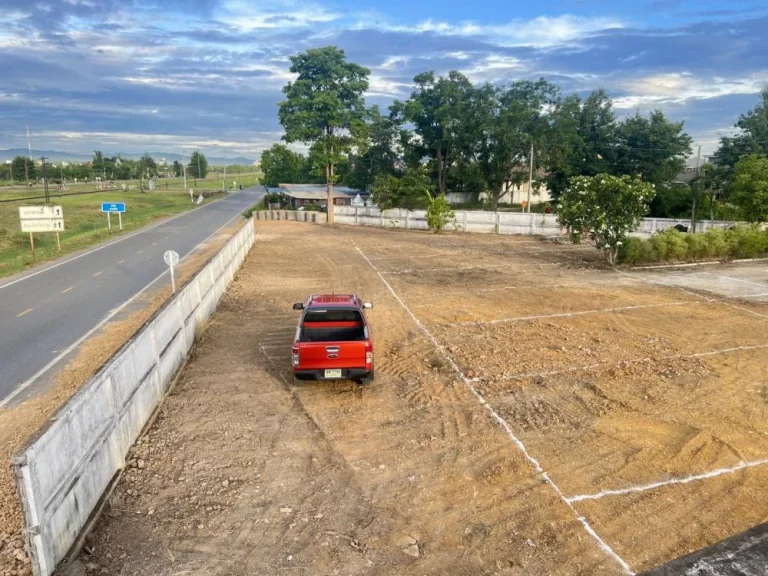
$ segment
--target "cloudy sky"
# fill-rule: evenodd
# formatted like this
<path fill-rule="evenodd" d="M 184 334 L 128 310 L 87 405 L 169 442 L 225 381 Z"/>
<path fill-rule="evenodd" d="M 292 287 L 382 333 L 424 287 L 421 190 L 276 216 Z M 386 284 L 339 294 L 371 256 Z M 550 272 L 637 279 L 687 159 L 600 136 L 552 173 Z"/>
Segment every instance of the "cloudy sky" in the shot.
<path fill-rule="evenodd" d="M 586 92 L 602 86 L 614 97 L 618 116 L 659 107 L 672 118 L 681 120 L 705 153 L 714 150 L 719 135 L 729 131 L 738 114 L 756 105 L 758 92 L 768 81 L 768 3 L 763 0 L 631 0 L 540 0 L 523 2 L 506 0 L 305 0 L 0 0 L 0 148 L 26 146 L 25 125 L 29 124 L 35 148 L 87 153 L 96 148 L 111 152 L 178 151 L 199 147 L 211 155 L 256 157 L 282 135 L 276 116 L 281 87 L 290 79 L 288 57 L 307 48 L 335 44 L 345 49 L 349 58 L 372 69 L 368 102 L 384 104 L 409 95 L 413 75 L 426 70 L 460 70 L 477 82 L 503 82 L 542 76 L 559 83 L 566 92 Z"/>

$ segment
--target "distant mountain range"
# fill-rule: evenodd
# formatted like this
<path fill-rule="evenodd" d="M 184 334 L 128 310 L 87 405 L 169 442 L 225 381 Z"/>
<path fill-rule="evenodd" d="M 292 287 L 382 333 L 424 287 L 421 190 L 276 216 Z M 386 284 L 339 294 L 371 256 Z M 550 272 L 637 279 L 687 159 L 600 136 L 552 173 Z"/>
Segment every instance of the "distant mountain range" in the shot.
<path fill-rule="evenodd" d="M 36 159 L 45 156 L 52 162 L 68 161 L 69 162 L 82 162 L 92 160 L 92 155 L 79 153 L 65 152 L 53 150 L 40 150 L 32 149 L 32 157 Z M 235 164 L 240 165 L 252 165 L 253 159 L 242 157 L 227 158 L 210 156 L 205 155 L 210 165 L 231 165 Z M 10 149 L 0 149 L 0 162 L 4 162 L 11 159 L 16 156 L 29 156 L 29 151 L 25 148 L 12 148 Z M 182 160 L 182 156 L 177 153 L 148 152 L 156 161 L 164 158 L 170 162 Z M 128 159 L 137 160 L 144 154 L 121 154 L 110 152 L 103 152 L 106 157 L 119 156 Z M 189 155 L 185 155 L 185 161 L 189 162 Z"/>

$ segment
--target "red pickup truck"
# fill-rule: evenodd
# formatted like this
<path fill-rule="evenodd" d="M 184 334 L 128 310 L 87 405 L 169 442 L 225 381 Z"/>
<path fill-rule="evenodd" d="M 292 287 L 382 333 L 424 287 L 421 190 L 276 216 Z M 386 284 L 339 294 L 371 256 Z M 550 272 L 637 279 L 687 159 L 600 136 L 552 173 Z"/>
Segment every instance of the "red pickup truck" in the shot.
<path fill-rule="evenodd" d="M 303 311 L 296 333 L 292 349 L 292 361 L 294 380 L 354 380 L 363 384 L 372 383 L 374 378 L 373 342 L 364 311 L 373 307 L 371 303 L 362 301 L 355 295 L 313 295 L 304 303 L 293 304 L 293 309 Z"/>

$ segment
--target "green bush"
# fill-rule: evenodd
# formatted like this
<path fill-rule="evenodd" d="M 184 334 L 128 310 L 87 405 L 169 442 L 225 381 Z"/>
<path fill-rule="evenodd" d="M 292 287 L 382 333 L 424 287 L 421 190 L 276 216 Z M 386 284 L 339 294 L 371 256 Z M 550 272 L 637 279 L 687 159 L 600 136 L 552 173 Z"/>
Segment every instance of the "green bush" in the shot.
<path fill-rule="evenodd" d="M 679 262 L 726 258 L 753 258 L 768 254 L 768 232 L 757 225 L 743 225 L 728 229 L 711 229 L 703 234 L 682 233 L 674 229 L 668 229 L 648 239 L 628 238 L 621 247 L 619 255 L 621 263 L 630 264 L 639 264 L 665 261 L 670 262 Z"/>
<path fill-rule="evenodd" d="M 691 259 L 697 261 L 711 257 L 710 248 L 704 235 L 691 233 L 692 234 L 684 234 L 683 239 L 687 247 L 687 259 Z"/>
<path fill-rule="evenodd" d="M 711 258 L 715 258 L 728 257 L 730 250 L 726 235 L 727 230 L 721 229 L 710 229 L 705 232 L 703 236 L 708 247 L 708 256 Z"/>
<path fill-rule="evenodd" d="M 648 241 L 640 238 L 632 237 L 628 237 L 623 243 L 620 248 L 619 255 L 619 261 L 628 264 L 637 264 L 647 262 L 652 262 L 656 260 L 656 256 L 652 244 Z"/>
<path fill-rule="evenodd" d="M 674 228 L 670 228 L 652 237 L 650 241 L 654 252 L 659 260 L 668 261 L 672 261 L 685 260 L 688 254 L 688 245 L 685 240 L 683 234 Z"/>
<path fill-rule="evenodd" d="M 427 192 L 426 197 L 429 204 L 427 209 L 426 218 L 429 229 L 436 233 L 444 229 L 449 222 L 453 221 L 455 225 L 455 214 L 444 195 L 439 195 L 434 198 Z"/>

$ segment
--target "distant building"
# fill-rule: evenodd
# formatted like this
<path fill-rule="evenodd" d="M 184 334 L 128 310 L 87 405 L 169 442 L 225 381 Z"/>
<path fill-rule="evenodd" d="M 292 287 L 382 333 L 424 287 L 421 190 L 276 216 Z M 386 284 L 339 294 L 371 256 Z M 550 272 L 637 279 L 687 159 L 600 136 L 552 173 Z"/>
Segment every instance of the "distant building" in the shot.
<path fill-rule="evenodd" d="M 287 205 L 294 209 L 311 204 L 315 204 L 321 206 L 327 206 L 327 193 L 326 186 L 321 184 L 279 184 L 279 188 L 268 188 L 268 192 L 280 194 Z M 366 198 L 370 195 L 368 192 L 358 190 L 343 186 L 334 186 L 332 191 L 334 205 L 345 206 L 351 205 L 353 199 L 357 197 Z"/>

